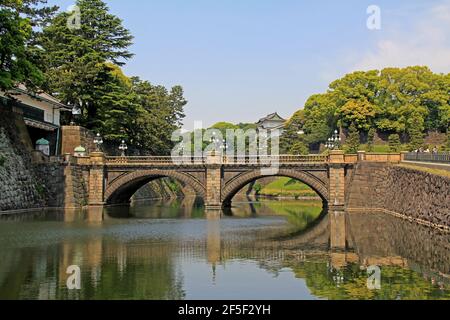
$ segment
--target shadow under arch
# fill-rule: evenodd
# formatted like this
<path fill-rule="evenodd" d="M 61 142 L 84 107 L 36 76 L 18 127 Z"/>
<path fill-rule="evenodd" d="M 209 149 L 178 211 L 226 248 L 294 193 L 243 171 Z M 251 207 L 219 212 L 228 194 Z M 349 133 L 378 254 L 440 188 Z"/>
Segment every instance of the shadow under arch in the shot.
<path fill-rule="evenodd" d="M 206 192 L 202 183 L 190 175 L 169 170 L 158 170 L 145 170 L 127 173 L 117 178 L 106 187 L 105 194 L 105 201 L 107 205 L 120 204 L 125 204 L 129 203 L 132 196 L 141 188 L 150 182 L 162 178 L 171 178 L 181 182 L 192 187 L 196 193 L 197 196 L 204 198 Z"/>
<path fill-rule="evenodd" d="M 321 198 L 324 204 L 324 208 L 328 208 L 328 198 L 329 200 L 328 189 L 326 183 L 307 171 L 300 171 L 289 169 L 279 169 L 277 173 L 273 175 L 264 175 L 260 169 L 243 173 L 237 176 L 226 184 L 222 192 L 222 201 L 224 207 L 229 207 L 235 195 L 243 188 L 250 183 L 256 180 L 269 177 L 286 177 L 295 179 L 307 185 L 315 191 Z"/>

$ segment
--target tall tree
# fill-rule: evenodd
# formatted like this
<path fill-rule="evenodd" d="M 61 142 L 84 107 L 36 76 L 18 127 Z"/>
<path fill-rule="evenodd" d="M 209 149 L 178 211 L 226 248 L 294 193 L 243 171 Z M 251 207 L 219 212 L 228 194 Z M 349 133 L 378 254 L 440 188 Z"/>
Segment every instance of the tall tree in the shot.
<path fill-rule="evenodd" d="M 136 77 L 132 78 L 132 89 L 137 98 L 136 103 L 144 109 L 138 119 L 136 130 L 137 130 L 136 139 L 138 146 L 154 154 L 169 154 L 172 148 L 173 143 L 171 140 L 172 133 L 179 128 L 185 115 L 183 110 L 187 102 L 183 95 L 183 89 L 179 86 L 175 86 L 169 92 L 164 86 L 155 86 L 147 81 L 143 81 Z"/>
<path fill-rule="evenodd" d="M 376 70 L 364 72 L 359 71 L 346 75 L 330 84 L 329 89 L 326 93 L 311 96 L 307 101 L 304 108 L 306 138 L 309 143 L 325 142 L 336 127 L 348 128 L 351 123 L 355 124 L 358 130 L 365 131 L 373 128 L 381 132 L 397 133 L 402 136 L 415 134 L 411 125 L 412 121 L 418 123 L 418 127 L 422 132 L 435 131 L 445 132 L 450 125 L 450 75 L 434 74 L 429 68 L 416 66 L 404 68 L 386 68 L 380 71 Z"/>
<path fill-rule="evenodd" d="M 368 150 L 369 152 L 373 152 L 375 139 L 376 131 L 376 129 L 372 128 L 370 128 L 368 132 L 368 142 L 367 140 Z"/>
<path fill-rule="evenodd" d="M 418 112 L 414 112 L 408 122 L 408 129 L 407 129 L 410 141 L 409 143 L 409 147 L 410 151 L 419 149 L 424 143 L 424 135 L 423 131 L 424 127 L 424 119 Z"/>
<path fill-rule="evenodd" d="M 398 152 L 400 151 L 401 143 L 400 136 L 397 134 L 391 134 L 389 137 L 389 148 L 391 152 Z"/>
<path fill-rule="evenodd" d="M 67 104 L 81 106 L 83 113 L 82 124 L 89 128 L 93 127 L 99 111 L 102 107 L 98 98 L 107 86 L 108 77 L 105 77 L 105 63 L 110 62 L 120 66 L 133 55 L 127 49 L 131 44 L 133 38 L 127 29 L 123 27 L 122 22 L 119 18 L 109 13 L 109 9 L 102 0 L 78 0 L 76 4 L 80 10 L 80 28 L 69 28 L 67 22 L 71 13 L 61 13 L 51 20 L 51 24 L 44 29 L 40 41 L 43 49 L 41 57 L 48 80 L 46 88 Z"/>
<path fill-rule="evenodd" d="M 42 27 L 54 13 L 58 7 L 51 7 L 45 6 L 47 0 L 5 0 L 0 3 L 0 90 L 8 90 L 20 83 L 25 83 L 31 90 L 41 84 L 43 80 L 43 74 L 36 65 L 35 53 L 37 49 L 36 42 L 36 35 L 38 31 L 33 30 L 33 27 Z"/>
<path fill-rule="evenodd" d="M 312 95 L 307 101 L 305 105 L 304 112 L 305 119 L 304 128 L 306 135 L 306 141 L 311 144 L 313 143 L 324 142 L 329 138 L 332 132 L 337 125 L 336 111 L 337 109 L 335 102 L 336 98 L 334 93 L 325 93 L 327 94 Z"/>
<path fill-rule="evenodd" d="M 296 143 L 301 142 L 306 149 L 310 149 L 306 145 L 304 141 L 299 141 L 301 138 L 300 131 L 303 130 L 305 122 L 305 115 L 304 110 L 299 110 L 289 119 L 286 125 L 283 133 L 280 140 L 280 151 L 283 153 L 289 153 L 291 149 Z M 299 144 L 296 150 L 301 146 Z M 304 152 L 304 147 L 303 150 Z"/>
<path fill-rule="evenodd" d="M 348 138 L 346 142 L 347 146 L 347 152 L 353 154 L 357 153 L 360 146 L 360 134 L 358 130 L 356 125 L 353 123 L 350 125 Z"/>

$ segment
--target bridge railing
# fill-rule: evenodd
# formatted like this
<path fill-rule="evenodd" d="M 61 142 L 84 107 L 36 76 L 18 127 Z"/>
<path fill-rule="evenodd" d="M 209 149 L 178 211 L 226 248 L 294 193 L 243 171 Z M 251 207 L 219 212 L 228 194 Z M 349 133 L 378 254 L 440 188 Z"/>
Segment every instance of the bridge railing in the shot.
<path fill-rule="evenodd" d="M 107 164 L 124 164 L 122 165 L 131 164 L 136 165 L 141 164 L 149 165 L 147 164 L 162 165 L 171 165 L 179 163 L 180 164 L 186 163 L 187 164 L 205 164 L 205 158 L 201 157 L 182 157 L 160 156 L 129 156 L 125 157 L 119 156 L 109 156 L 105 158 Z"/>
<path fill-rule="evenodd" d="M 264 165 L 276 163 L 285 164 L 323 163 L 328 162 L 328 157 L 324 155 L 292 156 L 293 155 L 267 156 L 250 156 L 236 156 L 232 157 L 226 156 L 222 156 L 222 164 L 227 165 L 235 164 L 258 165 Z M 165 157 L 157 156 L 131 156 L 127 157 L 115 156 L 108 156 L 106 159 L 106 163 L 112 165 L 166 165 L 199 164 L 203 164 L 207 163 L 207 157 L 179 157 L 163 156 Z"/>
<path fill-rule="evenodd" d="M 129 156 L 125 157 L 119 156 L 106 156 L 106 165 L 202 165 L 209 163 L 228 165 L 261 165 L 286 164 L 284 165 L 327 163 L 331 161 L 330 156 L 324 155 L 287 155 L 271 156 L 253 155 L 239 156 L 223 156 L 219 155 L 210 163 L 208 157 L 181 156 L 177 157 L 165 156 Z M 403 160 L 401 153 L 362 153 L 360 154 L 342 154 L 340 160 L 344 163 L 353 164 L 359 161 L 380 162 L 388 162 L 397 163 Z M 409 161 L 420 161 L 433 162 L 450 163 L 450 154 L 423 154 L 412 153 L 404 155 L 404 160 Z"/>
<path fill-rule="evenodd" d="M 269 164 L 273 163 L 292 164 L 317 163 L 324 163 L 328 161 L 328 157 L 325 155 L 311 155 L 303 156 L 283 155 L 278 156 L 233 156 L 235 157 L 225 156 L 223 158 L 223 163 L 226 164 Z"/>
<path fill-rule="evenodd" d="M 430 162 L 437 163 L 445 163 L 450 164 L 450 153 L 420 153 L 414 152 L 412 153 L 406 153 L 404 159 L 407 161 Z"/>

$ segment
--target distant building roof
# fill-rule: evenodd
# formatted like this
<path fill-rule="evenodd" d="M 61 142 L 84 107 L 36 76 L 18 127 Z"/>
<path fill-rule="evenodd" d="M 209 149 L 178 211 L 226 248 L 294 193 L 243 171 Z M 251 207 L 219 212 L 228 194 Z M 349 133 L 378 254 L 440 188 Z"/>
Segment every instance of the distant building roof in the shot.
<path fill-rule="evenodd" d="M 19 86 L 12 90 L 17 92 L 25 94 L 35 99 L 43 101 L 51 104 L 58 108 L 63 110 L 64 111 L 68 111 L 72 110 L 72 108 L 62 103 L 57 99 L 49 94 L 42 91 L 38 92 L 32 92 L 23 84 L 19 84 Z"/>
<path fill-rule="evenodd" d="M 273 121 L 286 122 L 286 119 L 282 118 L 277 112 L 270 114 L 267 116 L 261 119 L 257 122 L 257 124 L 261 124 L 267 121 Z"/>

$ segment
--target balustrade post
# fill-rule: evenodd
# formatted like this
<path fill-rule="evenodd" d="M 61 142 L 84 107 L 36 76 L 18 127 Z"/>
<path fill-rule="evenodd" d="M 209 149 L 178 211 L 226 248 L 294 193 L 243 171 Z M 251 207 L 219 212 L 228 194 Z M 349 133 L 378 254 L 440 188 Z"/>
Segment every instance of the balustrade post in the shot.
<path fill-rule="evenodd" d="M 366 159 L 366 151 L 358 151 L 358 162 L 365 161 Z"/>

